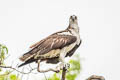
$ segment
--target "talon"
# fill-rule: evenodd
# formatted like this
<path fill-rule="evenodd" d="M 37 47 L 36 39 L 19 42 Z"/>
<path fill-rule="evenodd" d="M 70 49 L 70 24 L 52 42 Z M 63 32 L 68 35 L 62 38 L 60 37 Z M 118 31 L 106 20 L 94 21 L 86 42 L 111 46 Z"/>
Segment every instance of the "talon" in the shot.
<path fill-rule="evenodd" d="M 58 73 L 61 71 L 59 70 L 54 71 L 57 73 Z"/>
<path fill-rule="evenodd" d="M 70 64 L 68 63 L 67 62 L 64 66 L 66 70 L 69 68 L 70 68 Z"/>
<path fill-rule="evenodd" d="M 56 67 L 56 70 L 59 70 L 55 72 L 61 72 L 59 71 L 63 69 L 63 66 L 68 72 L 68 68 L 70 68 L 70 64 L 68 63 L 63 63 L 65 64 L 61 63 L 60 65 Z"/>
<path fill-rule="evenodd" d="M 57 66 L 55 69 L 55 72 L 58 73 L 60 72 L 61 68 L 61 66 Z"/>
<path fill-rule="evenodd" d="M 60 65 L 56 67 L 57 69 L 62 70 L 64 66 L 64 64 L 62 62 Z"/>

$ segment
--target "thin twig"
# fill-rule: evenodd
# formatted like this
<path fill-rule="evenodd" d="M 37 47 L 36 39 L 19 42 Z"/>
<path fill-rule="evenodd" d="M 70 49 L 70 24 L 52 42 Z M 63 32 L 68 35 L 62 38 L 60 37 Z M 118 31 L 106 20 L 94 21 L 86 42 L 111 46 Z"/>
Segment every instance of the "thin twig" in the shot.
<path fill-rule="evenodd" d="M 33 69 L 30 64 L 29 63 L 29 68 L 32 69 Z M 36 74 L 38 73 L 31 72 L 31 73 Z"/>
<path fill-rule="evenodd" d="M 23 79 L 23 73 L 21 76 L 21 80 Z M 22 72 L 24 72 L 24 66 L 22 69 Z"/>
<path fill-rule="evenodd" d="M 26 80 L 29 80 L 29 75 L 28 73 L 27 78 Z"/>
<path fill-rule="evenodd" d="M 45 78 L 45 80 L 48 80 L 45 74 L 46 73 L 43 73 Z"/>
<path fill-rule="evenodd" d="M 0 68 L 8 68 L 16 71 L 23 74 L 28 74 L 32 72 L 32 71 L 36 69 L 37 68 L 32 69 L 28 72 L 24 72 L 17 70 L 17 69 L 10 66 L 0 66 Z M 13 71 L 12 70 L 12 72 L 13 72 Z"/>
<path fill-rule="evenodd" d="M 9 55 L 6 57 L 5 57 L 4 61 L 5 60 L 11 56 Z"/>
<path fill-rule="evenodd" d="M 34 68 L 30 70 L 28 71 L 30 72 L 25 72 L 17 70 L 19 69 L 14 68 L 11 66 L 0 66 L 0 68 L 8 68 L 14 70 L 10 72 L 16 71 L 22 74 L 27 74 L 32 73 L 33 69 L 34 70 L 38 68 Z M 50 68 L 49 69 L 37 71 L 41 73 L 52 71 L 54 72 L 58 72 L 60 71 Z"/>

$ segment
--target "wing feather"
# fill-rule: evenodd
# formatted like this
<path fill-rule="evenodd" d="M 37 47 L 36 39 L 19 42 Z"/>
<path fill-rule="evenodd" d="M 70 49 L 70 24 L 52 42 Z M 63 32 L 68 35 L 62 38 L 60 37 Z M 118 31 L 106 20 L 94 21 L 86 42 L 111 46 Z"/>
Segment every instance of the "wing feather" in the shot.
<path fill-rule="evenodd" d="M 26 53 L 21 57 L 20 58 L 21 61 L 25 61 L 33 57 L 34 56 L 35 57 L 36 56 L 43 55 L 47 53 L 52 50 L 56 49 L 60 49 L 73 43 L 78 39 L 74 36 L 70 35 L 52 35 L 43 40 L 32 46 L 32 50 L 30 50 L 30 51 Z"/>
<path fill-rule="evenodd" d="M 37 46 L 43 42 L 44 40 L 44 39 L 30 46 L 30 48 L 33 48 Z"/>

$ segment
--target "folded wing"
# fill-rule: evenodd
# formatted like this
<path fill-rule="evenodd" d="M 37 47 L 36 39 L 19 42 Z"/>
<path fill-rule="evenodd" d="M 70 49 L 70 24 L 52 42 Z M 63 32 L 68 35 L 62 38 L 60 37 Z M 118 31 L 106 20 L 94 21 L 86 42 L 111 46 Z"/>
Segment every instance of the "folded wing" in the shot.
<path fill-rule="evenodd" d="M 34 58 L 32 57 L 38 57 L 42 55 L 44 56 L 44 54 L 46 54 L 51 51 L 54 50 L 58 49 L 62 49 L 62 48 L 71 44 L 75 42 L 77 39 L 75 36 L 69 35 L 52 35 L 50 36 L 45 39 L 44 39 L 30 47 L 33 49 L 31 50 L 30 51 L 26 53 L 22 56 L 20 58 L 21 61 L 26 61 L 32 59 Z M 50 56 L 54 55 L 55 54 L 50 54 Z"/>

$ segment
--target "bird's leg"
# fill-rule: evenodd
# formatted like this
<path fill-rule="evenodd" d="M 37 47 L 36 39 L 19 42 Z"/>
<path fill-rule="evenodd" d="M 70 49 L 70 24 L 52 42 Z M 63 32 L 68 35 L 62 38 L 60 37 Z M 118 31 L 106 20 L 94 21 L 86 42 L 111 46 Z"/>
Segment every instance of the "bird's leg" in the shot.
<path fill-rule="evenodd" d="M 37 71 L 40 72 L 40 60 L 37 61 L 38 64 Z"/>
<path fill-rule="evenodd" d="M 57 69 L 59 66 L 60 70 L 63 69 L 64 66 L 67 70 L 70 66 L 70 64 L 65 62 L 65 59 L 64 59 L 66 55 L 65 50 L 66 49 L 63 49 L 60 55 L 59 59 L 61 63 L 58 67 L 57 65 Z"/>
<path fill-rule="evenodd" d="M 49 68 L 45 70 L 40 70 L 40 60 L 37 61 L 38 65 L 37 70 L 39 72 L 44 72 L 53 71 L 57 73 L 61 70 L 59 70 L 54 68 Z"/>
<path fill-rule="evenodd" d="M 70 64 L 65 62 L 65 58 L 64 60 L 65 57 L 62 56 L 59 58 L 61 62 L 60 67 L 60 69 L 63 69 L 64 66 L 66 70 L 67 69 L 70 67 Z"/>

